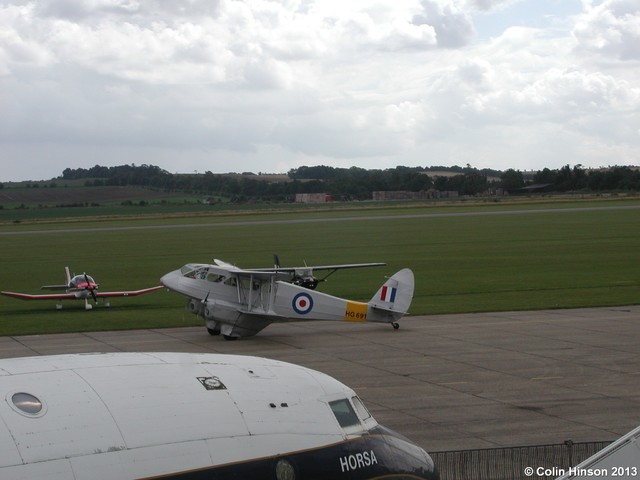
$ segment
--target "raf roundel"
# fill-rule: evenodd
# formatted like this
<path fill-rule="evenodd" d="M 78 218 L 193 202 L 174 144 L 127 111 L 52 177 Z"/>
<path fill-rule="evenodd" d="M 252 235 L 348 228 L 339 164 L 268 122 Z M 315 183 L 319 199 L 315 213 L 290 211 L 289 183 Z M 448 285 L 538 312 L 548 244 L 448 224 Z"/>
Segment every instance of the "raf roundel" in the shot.
<path fill-rule="evenodd" d="M 302 315 L 309 313 L 313 307 L 313 300 L 311 296 L 307 293 L 298 293 L 293 299 L 292 304 L 293 309 L 296 313 Z"/>

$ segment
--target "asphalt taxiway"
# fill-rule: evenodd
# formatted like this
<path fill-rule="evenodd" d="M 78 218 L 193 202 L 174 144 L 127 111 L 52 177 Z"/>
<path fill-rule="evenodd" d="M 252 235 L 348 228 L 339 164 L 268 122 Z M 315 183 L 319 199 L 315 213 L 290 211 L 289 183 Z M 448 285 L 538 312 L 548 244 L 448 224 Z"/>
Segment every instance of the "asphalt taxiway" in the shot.
<path fill-rule="evenodd" d="M 408 436 L 429 451 L 435 451 L 558 443 L 565 441 L 606 441 L 615 439 L 640 425 L 640 306 L 604 308 L 404 317 L 397 332 L 387 325 L 320 322 L 273 324 L 254 337 L 232 342 L 208 335 L 204 327 L 0 337 L 0 357 L 9 357 L 86 352 L 150 351 L 215 352 L 263 356 L 303 365 L 327 373 L 355 389 L 379 422 Z"/>

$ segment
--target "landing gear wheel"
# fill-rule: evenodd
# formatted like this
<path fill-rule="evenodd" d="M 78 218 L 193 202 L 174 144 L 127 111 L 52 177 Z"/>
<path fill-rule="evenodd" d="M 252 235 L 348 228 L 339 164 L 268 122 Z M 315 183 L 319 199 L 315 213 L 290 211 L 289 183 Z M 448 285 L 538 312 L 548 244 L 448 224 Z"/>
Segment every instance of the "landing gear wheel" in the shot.
<path fill-rule="evenodd" d="M 216 328 L 216 329 L 207 328 L 209 335 L 214 336 L 220 335 L 220 330 Z"/>
<path fill-rule="evenodd" d="M 398 330 L 400 326 L 399 323 L 395 322 L 393 322 L 392 325 L 394 329 L 394 330 Z"/>
<path fill-rule="evenodd" d="M 234 341 L 238 340 L 239 337 L 236 337 L 228 335 L 223 335 L 224 339 L 228 341 Z"/>

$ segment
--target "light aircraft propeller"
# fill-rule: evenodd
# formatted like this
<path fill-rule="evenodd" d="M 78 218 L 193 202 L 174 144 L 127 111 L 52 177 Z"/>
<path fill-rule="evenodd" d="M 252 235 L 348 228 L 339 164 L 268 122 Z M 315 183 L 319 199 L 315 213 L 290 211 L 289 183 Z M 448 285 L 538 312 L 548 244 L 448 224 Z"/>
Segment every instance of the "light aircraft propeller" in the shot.
<path fill-rule="evenodd" d="M 97 297 L 95 291 L 95 290 L 97 286 L 93 283 L 90 280 L 88 276 L 85 271 L 84 276 L 86 283 L 85 289 L 88 290 L 92 297 L 95 303 L 97 304 Z"/>

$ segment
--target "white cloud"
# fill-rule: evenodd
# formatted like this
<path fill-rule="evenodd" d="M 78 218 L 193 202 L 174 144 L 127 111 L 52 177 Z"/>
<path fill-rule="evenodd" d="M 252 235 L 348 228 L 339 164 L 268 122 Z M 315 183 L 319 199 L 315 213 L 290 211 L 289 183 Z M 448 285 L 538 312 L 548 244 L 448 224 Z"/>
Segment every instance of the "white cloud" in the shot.
<path fill-rule="evenodd" d="M 469 43 L 474 34 L 474 28 L 469 14 L 459 8 L 456 3 L 452 1 L 432 0 L 421 0 L 422 11 L 414 17 L 413 22 L 418 25 L 428 25 L 432 27 L 436 33 L 437 45 L 444 47 L 459 47 Z"/>
<path fill-rule="evenodd" d="M 635 61 L 640 60 L 640 3 L 634 0 L 606 0 L 596 6 L 588 6 L 587 10 L 578 20 L 572 33 L 579 42 L 578 48 L 582 53 L 591 54 L 595 53 L 610 59 L 617 59 L 625 61 Z"/>
<path fill-rule="evenodd" d="M 55 176 L 64 168 L 84 165 L 163 162 L 162 167 L 174 172 L 183 164 L 188 171 L 275 170 L 301 162 L 384 167 L 399 164 L 467 164 L 512 168 L 562 165 L 576 158 L 576 163 L 610 164 L 613 153 L 629 160 L 638 149 L 640 82 L 637 78 L 637 9 L 634 2 L 606 0 L 597 4 L 586 2 L 582 14 L 572 18 L 567 13 L 553 28 L 525 26 L 509 13 L 515 7 L 520 14 L 532 0 L 507 1 L 397 0 L 339 2 L 330 0 L 221 0 L 217 1 L 43 0 L 39 2 L 0 0 L 0 153 L 16 171 L 3 170 L 0 181 L 40 171 L 43 164 L 52 166 L 44 175 Z M 499 13 L 501 22 L 510 24 L 481 39 L 474 37 L 474 14 L 486 19 Z"/>
<path fill-rule="evenodd" d="M 504 8 L 521 0 L 467 0 L 468 5 L 472 8 L 482 11 L 488 11 L 500 8 Z"/>

